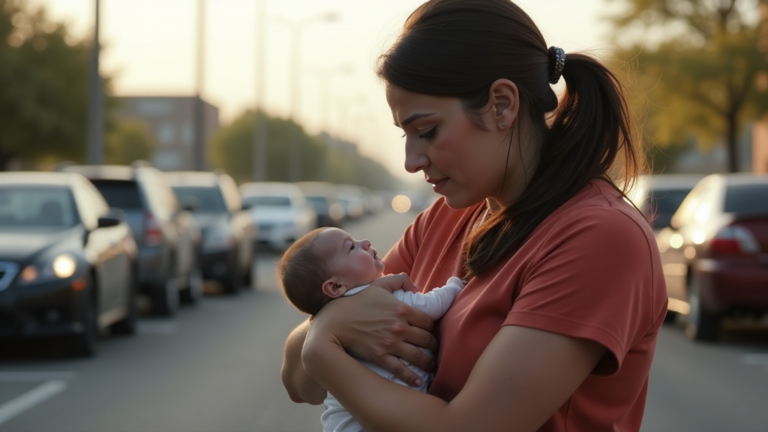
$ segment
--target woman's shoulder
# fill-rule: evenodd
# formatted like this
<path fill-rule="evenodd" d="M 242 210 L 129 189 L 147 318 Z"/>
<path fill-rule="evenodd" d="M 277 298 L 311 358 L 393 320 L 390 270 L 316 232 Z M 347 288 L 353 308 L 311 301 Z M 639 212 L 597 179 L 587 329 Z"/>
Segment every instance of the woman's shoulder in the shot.
<path fill-rule="evenodd" d="M 559 237 L 577 237 L 599 233 L 603 237 L 618 236 L 616 240 L 629 241 L 650 244 L 655 241 L 653 232 L 646 219 L 637 209 L 624 199 L 623 195 L 610 184 L 603 180 L 593 180 L 555 212 L 551 216 L 541 227 L 541 234 L 557 235 Z"/>

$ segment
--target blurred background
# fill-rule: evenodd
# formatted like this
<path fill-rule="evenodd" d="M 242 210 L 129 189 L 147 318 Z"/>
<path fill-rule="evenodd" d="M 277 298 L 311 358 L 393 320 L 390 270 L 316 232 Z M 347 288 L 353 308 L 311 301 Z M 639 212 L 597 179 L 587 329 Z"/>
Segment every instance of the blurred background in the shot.
<path fill-rule="evenodd" d="M 380 252 L 390 248 L 417 214 L 437 198 L 421 175 L 405 173 L 402 132 L 393 126 L 382 83 L 375 76 L 376 60 L 391 44 L 420 0 L 0 0 L 0 430 L 242 430 L 287 431 L 317 429 L 321 408 L 292 405 L 278 380 L 283 340 L 303 318 L 282 299 L 273 271 L 281 252 L 300 236 L 320 226 L 341 226 L 358 238 L 369 238 Z M 643 431 L 765 431 L 768 425 L 768 186 L 768 0 L 519 0 L 518 4 L 536 21 L 548 44 L 593 55 L 610 65 L 623 80 L 649 168 L 629 195 L 653 224 L 664 265 L 671 307 L 656 352 Z"/>

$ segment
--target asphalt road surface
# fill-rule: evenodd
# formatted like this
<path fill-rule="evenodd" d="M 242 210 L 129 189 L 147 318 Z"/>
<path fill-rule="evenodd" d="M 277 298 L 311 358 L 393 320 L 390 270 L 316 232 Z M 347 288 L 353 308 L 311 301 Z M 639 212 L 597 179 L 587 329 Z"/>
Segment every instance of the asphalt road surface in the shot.
<path fill-rule="evenodd" d="M 172 319 L 142 319 L 139 334 L 132 337 L 104 337 L 98 355 L 91 359 L 66 359 L 49 345 L 0 344 L 0 431 L 61 432 L 146 431 L 156 432 L 319 431 L 321 407 L 292 404 L 278 379 L 283 343 L 290 330 L 304 319 L 279 294 L 273 273 L 276 254 L 261 254 L 257 264 L 259 277 L 255 287 L 234 296 L 208 295 L 198 306 L 184 308 Z M 687 340 L 677 325 L 663 328 L 653 368 L 643 432 L 733 432 L 768 431 L 768 330 L 755 324 L 746 330 L 727 332 L 718 344 L 695 344 Z M 387 211 L 345 227 L 357 238 L 368 238 L 379 251 L 387 251 L 415 215 Z"/>

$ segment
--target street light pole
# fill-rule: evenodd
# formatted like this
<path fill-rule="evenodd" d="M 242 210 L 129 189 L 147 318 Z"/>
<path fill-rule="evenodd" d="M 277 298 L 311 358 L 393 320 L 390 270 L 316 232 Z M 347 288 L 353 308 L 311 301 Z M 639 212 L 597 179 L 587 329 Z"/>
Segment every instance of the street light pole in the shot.
<path fill-rule="evenodd" d="M 300 96 L 301 78 L 300 74 L 301 70 L 301 41 L 304 30 L 312 24 L 319 22 L 331 22 L 338 19 L 338 15 L 333 12 L 329 12 L 299 21 L 294 21 L 283 18 L 278 18 L 277 22 L 287 26 L 291 33 L 291 88 L 290 103 L 291 117 L 298 127 L 299 124 Z M 299 135 L 298 131 L 292 129 L 289 136 L 289 181 L 295 182 L 301 180 L 301 166 L 300 153 L 298 141 Z"/>
<path fill-rule="evenodd" d="M 196 97 L 194 101 L 194 112 L 195 132 L 193 165 L 195 170 L 201 171 L 206 169 L 205 156 L 205 136 L 206 132 L 205 121 L 205 109 L 202 97 L 202 93 L 204 82 L 205 38 L 205 0 L 198 0 L 197 5 L 197 44 L 196 67 Z"/>
<path fill-rule="evenodd" d="M 256 23 L 256 57 L 255 73 L 256 77 L 255 86 L 255 111 L 254 132 L 253 155 L 253 177 L 255 181 L 267 181 L 267 155 L 265 105 L 265 86 L 266 30 L 266 0 L 257 0 Z"/>
<path fill-rule="evenodd" d="M 95 17 L 93 45 L 91 51 L 91 56 L 89 76 L 89 100 L 88 123 L 88 163 L 94 165 L 101 164 L 103 160 L 104 114 L 104 97 L 101 78 L 99 69 L 100 47 L 99 39 L 100 15 L 100 0 L 94 0 L 95 8 Z"/>

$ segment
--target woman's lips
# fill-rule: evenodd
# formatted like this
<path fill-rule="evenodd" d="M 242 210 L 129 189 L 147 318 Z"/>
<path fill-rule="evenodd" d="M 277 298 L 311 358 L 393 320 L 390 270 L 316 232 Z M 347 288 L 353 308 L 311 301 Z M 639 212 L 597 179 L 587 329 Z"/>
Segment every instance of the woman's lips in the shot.
<path fill-rule="evenodd" d="M 440 193 L 441 191 L 444 187 L 448 180 L 448 178 L 445 178 L 437 181 L 431 181 L 429 182 L 433 184 L 433 191 L 436 193 Z"/>

